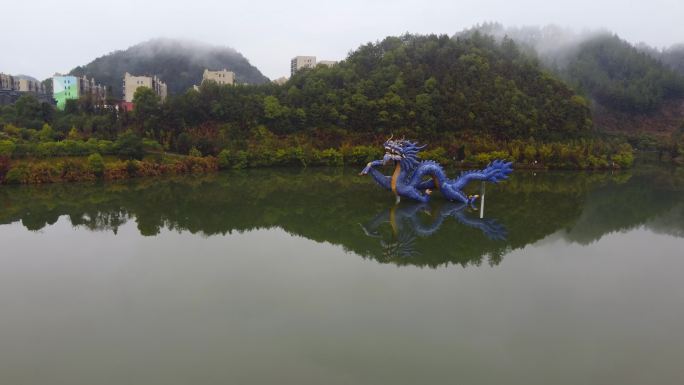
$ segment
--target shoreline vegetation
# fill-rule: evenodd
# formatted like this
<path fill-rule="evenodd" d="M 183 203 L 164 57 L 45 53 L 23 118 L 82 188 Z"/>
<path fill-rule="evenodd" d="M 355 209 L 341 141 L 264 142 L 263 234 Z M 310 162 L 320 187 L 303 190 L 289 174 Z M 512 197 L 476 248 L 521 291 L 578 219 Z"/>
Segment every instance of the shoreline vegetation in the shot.
<path fill-rule="evenodd" d="M 151 89 L 140 87 L 134 94 L 134 111 L 116 110 L 114 100 L 98 103 L 88 97 L 67 101 L 63 112 L 26 94 L 14 104 L 0 108 L 0 184 L 19 184 L 118 179 L 162 175 L 211 172 L 224 169 L 288 166 L 361 166 L 383 156 L 382 142 L 392 134 L 428 145 L 420 158 L 435 160 L 450 168 L 480 168 L 495 159 L 513 160 L 515 168 L 596 170 L 630 168 L 638 151 L 657 151 L 660 158 L 680 162 L 683 158 L 684 123 L 670 135 L 624 132 L 610 133 L 594 126 L 592 99 L 547 69 L 510 39 L 496 40 L 490 36 L 475 33 L 463 37 L 405 35 L 363 45 L 335 66 L 300 70 L 283 85 L 265 84 L 223 86 L 207 81 L 197 89 L 170 96 L 163 102 Z M 682 79 L 665 77 L 665 85 Z"/>
<path fill-rule="evenodd" d="M 196 147 L 191 147 L 187 155 L 168 152 L 156 141 L 142 138 L 132 131 L 120 135 L 116 141 L 78 138 L 78 131 L 72 130 L 66 140 L 53 140 L 54 131 L 46 123 L 40 131 L 7 126 L 4 132 L 14 134 L 8 139 L 0 140 L 0 184 L 28 184 L 121 179 L 167 175 L 211 173 L 219 170 L 270 167 L 295 167 L 340 166 L 359 167 L 383 156 L 382 137 L 357 137 L 356 142 L 379 143 L 375 145 L 356 144 L 343 134 L 338 139 L 326 138 L 325 142 L 341 142 L 335 147 L 321 148 L 320 139 L 310 136 L 293 135 L 278 137 L 264 127 L 257 127 L 246 140 L 223 149 L 216 154 L 204 154 Z M 631 167 L 634 161 L 634 150 L 629 144 L 617 139 L 582 139 L 566 142 L 537 142 L 533 140 L 515 140 L 500 142 L 478 138 L 442 138 L 427 146 L 420 158 L 438 161 L 446 167 L 459 169 L 480 168 L 495 159 L 514 161 L 514 167 L 520 169 L 555 169 L 588 170 L 623 169 Z"/>

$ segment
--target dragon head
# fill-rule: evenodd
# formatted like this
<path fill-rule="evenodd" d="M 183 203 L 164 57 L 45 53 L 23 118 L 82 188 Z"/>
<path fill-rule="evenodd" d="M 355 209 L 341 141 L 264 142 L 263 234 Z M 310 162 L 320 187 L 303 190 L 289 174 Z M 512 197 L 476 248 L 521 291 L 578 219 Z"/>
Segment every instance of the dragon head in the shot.
<path fill-rule="evenodd" d="M 400 162 L 405 169 L 413 169 L 419 162 L 419 153 L 426 145 L 420 146 L 416 143 L 405 139 L 397 140 L 393 140 L 390 137 L 384 144 L 385 154 L 383 158 L 384 162 L 388 163 L 391 161 Z"/>

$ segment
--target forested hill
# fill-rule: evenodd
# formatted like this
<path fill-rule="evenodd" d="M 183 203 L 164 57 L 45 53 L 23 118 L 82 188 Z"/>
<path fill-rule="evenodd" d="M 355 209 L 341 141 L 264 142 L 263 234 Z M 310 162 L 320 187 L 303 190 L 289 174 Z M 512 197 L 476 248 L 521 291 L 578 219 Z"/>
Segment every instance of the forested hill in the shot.
<path fill-rule="evenodd" d="M 499 41 L 509 38 L 514 40 L 529 54 L 538 58 L 545 67 L 565 80 L 579 92 L 607 109 L 618 113 L 657 114 L 670 101 L 684 98 L 684 65 L 679 59 L 684 58 L 684 49 L 676 46 L 662 51 L 643 45 L 637 47 L 607 31 L 594 31 L 578 33 L 555 26 L 535 27 L 507 28 L 497 23 L 487 23 L 459 33 L 455 36 L 468 36 L 476 32 L 493 36 Z"/>
<path fill-rule="evenodd" d="M 561 81 L 544 71 L 537 62 L 519 51 L 515 43 L 509 40 L 499 44 L 492 37 L 476 34 L 467 38 L 452 39 L 445 35 L 408 35 L 386 38 L 380 42 L 367 44 L 350 53 L 346 60 L 331 68 L 321 67 L 299 72 L 283 86 L 275 88 L 265 101 L 265 114 L 261 119 L 266 126 L 277 131 L 323 127 L 337 127 L 359 132 L 406 132 L 417 136 L 439 133 L 473 132 L 503 139 L 536 137 L 542 139 L 575 137 L 588 131 L 592 124 L 586 100 L 576 94 Z"/>
<path fill-rule="evenodd" d="M 646 52 L 655 58 L 659 60 L 677 72 L 684 77 L 684 44 L 678 44 L 663 50 L 659 50 L 653 49 L 649 47 L 640 47 Z"/>
<path fill-rule="evenodd" d="M 168 39 L 154 39 L 131 47 L 125 50 L 115 52 L 102 56 L 83 66 L 76 67 L 70 72 L 72 75 L 94 77 L 99 83 L 110 86 L 114 97 L 121 97 L 123 76 L 125 72 L 138 75 L 146 74 L 159 76 L 167 84 L 169 92 L 173 94 L 180 94 L 201 81 L 203 71 L 207 68 L 213 70 L 228 69 L 236 73 L 236 81 L 240 83 L 261 84 L 269 81 L 263 74 L 238 52 L 231 48 L 215 46 L 200 43 Z"/>
<path fill-rule="evenodd" d="M 614 35 L 601 35 L 580 44 L 576 55 L 571 58 L 566 69 L 562 71 L 563 76 L 580 89 L 586 92 L 602 105 L 619 111 L 643 113 L 656 111 L 668 100 L 684 97 L 684 78 L 656 59 L 640 51 L 625 41 Z"/>

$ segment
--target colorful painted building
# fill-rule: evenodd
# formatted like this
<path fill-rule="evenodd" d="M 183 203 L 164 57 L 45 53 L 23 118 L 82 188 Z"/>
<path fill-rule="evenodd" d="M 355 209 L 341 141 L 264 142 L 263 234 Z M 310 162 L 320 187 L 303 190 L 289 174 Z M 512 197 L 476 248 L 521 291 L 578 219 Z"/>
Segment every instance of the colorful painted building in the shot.
<path fill-rule="evenodd" d="M 67 100 L 76 100 L 83 96 L 89 95 L 97 101 L 103 101 L 106 97 L 106 87 L 96 84 L 95 79 L 89 79 L 84 76 L 80 78 L 72 75 L 62 75 L 56 74 L 53 78 L 53 97 L 56 102 L 57 108 L 61 110 L 65 108 Z"/>
<path fill-rule="evenodd" d="M 62 75 L 55 75 L 53 78 L 53 98 L 55 99 L 57 108 L 61 110 L 64 110 L 67 100 L 78 99 L 79 95 L 78 79 L 76 76 Z"/>

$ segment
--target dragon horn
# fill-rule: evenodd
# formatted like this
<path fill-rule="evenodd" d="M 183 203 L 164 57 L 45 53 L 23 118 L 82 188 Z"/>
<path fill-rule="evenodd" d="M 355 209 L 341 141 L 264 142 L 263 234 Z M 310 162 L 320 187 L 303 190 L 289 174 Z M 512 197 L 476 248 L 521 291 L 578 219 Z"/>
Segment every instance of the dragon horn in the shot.
<path fill-rule="evenodd" d="M 388 140 L 387 138 L 387 141 L 391 141 L 393 137 L 393 132 Z"/>

